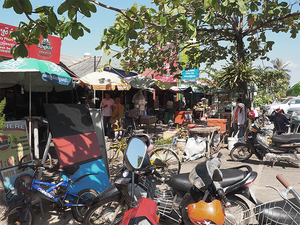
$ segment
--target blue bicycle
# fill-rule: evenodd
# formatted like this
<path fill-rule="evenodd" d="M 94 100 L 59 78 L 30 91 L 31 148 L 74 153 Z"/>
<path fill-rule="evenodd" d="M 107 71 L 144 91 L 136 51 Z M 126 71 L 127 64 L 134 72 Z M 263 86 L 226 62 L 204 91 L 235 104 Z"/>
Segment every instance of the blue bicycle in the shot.
<path fill-rule="evenodd" d="M 81 191 L 75 195 L 70 193 L 67 189 L 68 186 L 77 182 L 81 180 L 85 177 L 92 175 L 96 175 L 95 173 L 89 174 L 84 175 L 73 181 L 68 177 L 74 174 L 80 167 L 77 165 L 65 168 L 66 169 L 59 169 L 61 181 L 57 183 L 52 183 L 41 181 L 35 179 L 38 172 L 40 168 L 46 168 L 42 165 L 34 165 L 22 164 L 22 160 L 27 156 L 25 156 L 20 160 L 19 169 L 24 169 L 30 168 L 34 170 L 34 174 L 33 178 L 29 175 L 25 175 L 18 177 L 15 183 L 18 194 L 24 197 L 18 203 L 9 208 L 9 213 L 8 224 L 19 224 L 26 225 L 24 224 L 33 225 L 34 223 L 34 214 L 31 207 L 33 200 L 36 194 L 39 194 L 42 198 L 50 201 L 55 203 L 59 210 L 64 210 L 70 206 L 74 218 L 79 222 L 83 222 L 83 216 L 88 209 L 92 200 L 98 195 L 97 191 L 90 189 L 85 189 Z"/>

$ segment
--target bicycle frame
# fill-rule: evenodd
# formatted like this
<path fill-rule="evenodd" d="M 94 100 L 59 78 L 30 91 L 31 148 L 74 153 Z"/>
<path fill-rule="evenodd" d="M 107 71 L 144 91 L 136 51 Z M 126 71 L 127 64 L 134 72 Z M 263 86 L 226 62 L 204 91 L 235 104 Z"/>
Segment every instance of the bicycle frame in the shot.
<path fill-rule="evenodd" d="M 41 195 L 46 197 L 52 201 L 59 203 L 63 206 L 69 207 L 78 206 L 85 206 L 85 204 L 74 204 L 70 203 L 64 204 L 65 199 L 66 201 L 67 196 L 71 196 L 76 197 L 77 195 L 69 193 L 69 191 L 66 191 L 64 194 L 63 199 L 56 198 L 53 194 L 49 193 L 59 187 L 67 187 L 69 184 L 69 180 L 67 179 L 62 181 L 57 184 L 47 182 L 39 181 L 33 179 L 31 190 L 35 190 L 41 194 Z M 50 187 L 48 190 L 44 189 L 40 186 L 38 185 L 42 185 Z"/>

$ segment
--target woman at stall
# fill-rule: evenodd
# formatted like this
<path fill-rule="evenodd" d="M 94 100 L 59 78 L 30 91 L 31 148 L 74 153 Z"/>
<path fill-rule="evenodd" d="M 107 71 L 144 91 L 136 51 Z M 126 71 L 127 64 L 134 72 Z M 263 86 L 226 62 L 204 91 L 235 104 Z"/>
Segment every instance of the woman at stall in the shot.
<path fill-rule="evenodd" d="M 120 119 L 124 117 L 124 107 L 121 103 L 121 101 L 119 97 L 118 96 L 115 100 L 115 104 L 113 110 L 110 121 L 108 122 L 111 123 L 113 125 L 113 129 L 112 127 L 114 134 L 114 140 L 121 139 L 122 133 L 122 125 Z"/>

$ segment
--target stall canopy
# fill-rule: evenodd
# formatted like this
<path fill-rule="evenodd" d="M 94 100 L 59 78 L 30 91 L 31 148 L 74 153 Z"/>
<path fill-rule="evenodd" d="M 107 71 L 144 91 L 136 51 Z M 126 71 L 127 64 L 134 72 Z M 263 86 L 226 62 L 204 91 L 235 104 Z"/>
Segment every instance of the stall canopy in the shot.
<path fill-rule="evenodd" d="M 292 87 L 286 91 L 286 95 L 289 96 L 298 96 L 300 93 L 300 82 L 297 83 Z"/>
<path fill-rule="evenodd" d="M 80 81 L 88 85 L 94 90 L 107 90 L 112 91 L 116 89 L 116 88 L 120 91 L 124 90 L 128 90 L 132 87 L 131 86 L 127 81 L 118 75 L 114 73 L 106 71 L 102 71 L 104 72 L 96 72 L 90 73 L 80 78 Z"/>
<path fill-rule="evenodd" d="M 130 84 L 133 87 L 139 89 L 149 89 L 153 88 L 159 90 L 167 90 L 171 88 L 173 86 L 169 84 L 164 82 L 146 77 L 141 75 L 137 75 L 137 76 L 125 78 Z"/>
<path fill-rule="evenodd" d="M 188 86 L 190 87 L 180 87 L 174 86 L 170 88 L 170 92 L 171 91 L 175 93 L 186 93 L 194 91 L 192 89 L 192 87 Z"/>

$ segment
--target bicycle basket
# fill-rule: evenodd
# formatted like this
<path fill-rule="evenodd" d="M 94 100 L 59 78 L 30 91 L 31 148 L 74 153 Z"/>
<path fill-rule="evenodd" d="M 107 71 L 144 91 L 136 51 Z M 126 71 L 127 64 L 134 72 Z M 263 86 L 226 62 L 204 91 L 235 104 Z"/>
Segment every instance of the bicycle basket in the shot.
<path fill-rule="evenodd" d="M 265 224 L 272 225 L 281 225 L 285 224 L 292 225 L 300 224 L 300 216 L 299 211 L 300 213 L 299 203 L 294 199 L 284 200 L 280 199 L 258 205 L 251 209 L 244 211 L 235 218 L 236 221 L 230 221 L 230 224 L 240 224 L 238 225 L 244 224 L 263 225 L 261 224 L 267 225 Z"/>

